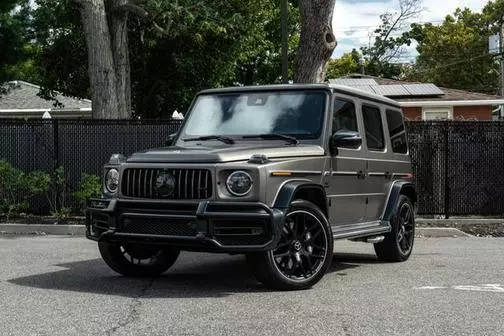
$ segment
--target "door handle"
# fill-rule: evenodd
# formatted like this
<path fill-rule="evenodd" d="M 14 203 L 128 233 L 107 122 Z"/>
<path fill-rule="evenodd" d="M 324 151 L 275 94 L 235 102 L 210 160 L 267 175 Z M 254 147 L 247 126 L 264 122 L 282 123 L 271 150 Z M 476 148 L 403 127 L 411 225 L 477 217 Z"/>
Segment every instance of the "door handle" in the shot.
<path fill-rule="evenodd" d="M 360 179 L 364 179 L 366 176 L 365 172 L 361 170 L 357 172 L 357 177 Z"/>

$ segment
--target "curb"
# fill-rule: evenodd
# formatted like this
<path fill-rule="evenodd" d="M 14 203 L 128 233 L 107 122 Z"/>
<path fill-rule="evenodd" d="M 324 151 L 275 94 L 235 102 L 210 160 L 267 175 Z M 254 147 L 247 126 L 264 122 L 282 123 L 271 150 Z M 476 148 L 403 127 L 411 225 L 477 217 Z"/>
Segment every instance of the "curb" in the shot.
<path fill-rule="evenodd" d="M 415 236 L 429 238 L 442 238 L 449 237 L 453 238 L 462 237 L 474 237 L 460 230 L 455 228 L 445 227 L 415 227 Z"/>
<path fill-rule="evenodd" d="M 426 218 L 415 218 L 416 224 L 423 225 L 427 225 L 435 227 L 441 227 L 448 226 L 448 227 L 456 225 L 468 224 L 473 225 L 481 225 L 504 224 L 504 218 L 452 218 L 448 219 Z"/>
<path fill-rule="evenodd" d="M 50 225 L 36 224 L 0 224 L 0 234 L 39 234 L 41 233 L 55 235 L 64 235 L 85 236 L 86 229 L 84 225 Z"/>
<path fill-rule="evenodd" d="M 54 235 L 61 235 L 84 236 L 86 230 L 84 225 L 50 225 L 28 224 L 0 224 L 0 234 L 41 234 L 39 233 Z M 433 227 L 417 227 L 415 232 L 418 237 L 440 238 L 445 237 L 474 237 L 455 228 Z"/>

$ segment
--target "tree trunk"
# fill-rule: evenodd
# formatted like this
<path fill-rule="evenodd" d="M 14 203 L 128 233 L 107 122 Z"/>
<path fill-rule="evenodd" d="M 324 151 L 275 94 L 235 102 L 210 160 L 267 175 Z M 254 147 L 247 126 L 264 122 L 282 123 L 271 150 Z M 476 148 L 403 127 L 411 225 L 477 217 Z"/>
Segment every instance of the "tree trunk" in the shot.
<path fill-rule="evenodd" d="M 301 27 L 300 40 L 296 58 L 296 67 L 295 82 L 300 83 L 317 83 L 324 82 L 327 63 L 331 56 L 337 44 L 335 37 L 332 30 L 332 22 L 335 0 L 299 0 L 301 19 Z"/>
<path fill-rule="evenodd" d="M 126 119 L 131 117 L 130 69 L 127 30 L 127 11 L 114 10 L 127 0 L 110 0 L 110 5 L 106 6 L 105 0 L 74 0 L 81 5 L 80 11 L 86 39 L 88 54 L 88 70 L 92 95 L 92 103 L 93 119 Z"/>
<path fill-rule="evenodd" d="M 128 0 L 112 0 L 110 20 L 111 45 L 114 61 L 116 77 L 116 83 L 119 108 L 119 118 L 123 119 L 127 119 L 131 118 L 131 95 L 130 72 L 130 68 L 128 36 L 127 19 L 128 21 L 128 12 L 117 8 L 128 3 Z"/>

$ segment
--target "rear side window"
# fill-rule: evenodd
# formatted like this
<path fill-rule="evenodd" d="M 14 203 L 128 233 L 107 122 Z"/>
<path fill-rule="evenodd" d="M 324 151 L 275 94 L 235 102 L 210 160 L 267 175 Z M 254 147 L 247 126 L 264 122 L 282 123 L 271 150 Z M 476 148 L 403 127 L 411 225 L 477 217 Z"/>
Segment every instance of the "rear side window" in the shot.
<path fill-rule="evenodd" d="M 386 113 L 388 126 L 393 152 L 398 153 L 406 154 L 408 150 L 407 144 L 407 140 L 403 118 L 402 114 L 398 111 L 391 110 L 387 110 Z"/>
<path fill-rule="evenodd" d="M 351 131 L 358 132 L 357 122 L 355 110 L 355 105 L 351 102 L 342 100 L 334 99 L 334 109 L 332 126 L 332 130 L 333 134 L 339 131 Z"/>
<path fill-rule="evenodd" d="M 366 136 L 366 141 L 368 149 L 374 151 L 382 151 L 385 147 L 383 131 L 383 127 L 380 110 L 374 107 L 363 105 L 362 110 Z"/>

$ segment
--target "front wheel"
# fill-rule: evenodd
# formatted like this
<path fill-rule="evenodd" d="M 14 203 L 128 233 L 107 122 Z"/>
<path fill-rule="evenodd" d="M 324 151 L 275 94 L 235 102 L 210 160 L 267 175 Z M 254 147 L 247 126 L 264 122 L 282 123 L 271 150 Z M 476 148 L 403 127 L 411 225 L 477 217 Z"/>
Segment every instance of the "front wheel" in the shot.
<path fill-rule="evenodd" d="M 111 269 L 120 274 L 133 277 L 150 277 L 157 276 L 169 269 L 175 262 L 179 255 L 179 250 L 168 247 L 162 247 L 148 246 L 137 244 L 115 243 L 102 241 L 98 243 L 100 252 L 103 259 Z"/>
<path fill-rule="evenodd" d="M 331 264 L 333 253 L 333 238 L 330 226 L 324 214 L 317 206 L 310 202 L 302 200 L 293 202 L 289 211 L 286 216 L 279 243 L 275 249 L 267 252 L 251 254 L 247 256 L 248 263 L 257 279 L 268 287 L 281 290 L 296 290 L 309 288 L 321 279 Z"/>
<path fill-rule="evenodd" d="M 414 208 L 412 203 L 409 198 L 404 195 L 401 195 L 397 203 L 394 216 L 392 217 L 390 222 L 392 231 L 387 234 L 382 242 L 374 244 L 375 251 L 378 259 L 385 261 L 399 262 L 407 260 L 411 254 L 413 248 L 415 231 Z"/>

